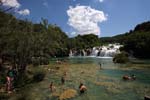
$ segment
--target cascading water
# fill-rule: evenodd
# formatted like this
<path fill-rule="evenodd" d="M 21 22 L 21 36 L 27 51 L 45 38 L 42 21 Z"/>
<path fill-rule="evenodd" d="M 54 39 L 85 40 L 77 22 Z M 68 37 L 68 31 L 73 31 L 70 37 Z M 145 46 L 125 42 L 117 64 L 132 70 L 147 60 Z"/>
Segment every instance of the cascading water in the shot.
<path fill-rule="evenodd" d="M 86 56 L 86 53 L 83 49 L 82 51 L 82 55 L 85 56 Z"/>
<path fill-rule="evenodd" d="M 97 49 L 95 48 L 97 47 L 94 47 L 91 54 L 89 55 L 92 56 L 98 56 L 98 54 L 99 50 Z"/>
<path fill-rule="evenodd" d="M 72 50 L 70 50 L 69 57 L 72 57 L 73 55 Z"/>
<path fill-rule="evenodd" d="M 77 51 L 78 50 L 70 50 L 70 52 L 69 56 L 72 57 L 80 56 L 81 58 L 81 56 L 86 57 L 114 57 L 114 55 L 120 53 L 120 52 L 119 48 L 123 46 L 122 45 L 116 44 L 110 44 L 106 46 L 94 47 L 91 49 L 87 49 L 83 50 L 85 49 L 81 50 Z"/>

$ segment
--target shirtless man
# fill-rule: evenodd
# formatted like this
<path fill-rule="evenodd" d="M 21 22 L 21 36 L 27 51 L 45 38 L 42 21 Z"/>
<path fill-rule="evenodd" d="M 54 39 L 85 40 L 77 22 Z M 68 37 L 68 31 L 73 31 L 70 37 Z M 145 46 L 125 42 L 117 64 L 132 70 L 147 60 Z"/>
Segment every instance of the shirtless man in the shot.
<path fill-rule="evenodd" d="M 83 94 L 87 89 L 85 85 L 82 84 L 84 83 L 80 83 L 79 89 L 81 94 Z"/>
<path fill-rule="evenodd" d="M 55 91 L 55 85 L 54 87 L 53 82 L 51 82 L 49 87 L 51 92 Z"/>

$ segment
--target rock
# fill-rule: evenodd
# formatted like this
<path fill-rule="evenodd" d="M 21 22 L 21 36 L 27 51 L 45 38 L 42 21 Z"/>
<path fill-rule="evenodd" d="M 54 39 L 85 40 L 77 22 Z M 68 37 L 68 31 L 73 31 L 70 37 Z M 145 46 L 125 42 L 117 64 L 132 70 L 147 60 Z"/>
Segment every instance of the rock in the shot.
<path fill-rule="evenodd" d="M 150 96 L 146 96 L 145 95 L 144 100 L 150 100 Z"/>
<path fill-rule="evenodd" d="M 59 100 L 69 99 L 75 97 L 77 93 L 77 91 L 73 89 L 68 89 L 66 90 L 60 95 Z"/>

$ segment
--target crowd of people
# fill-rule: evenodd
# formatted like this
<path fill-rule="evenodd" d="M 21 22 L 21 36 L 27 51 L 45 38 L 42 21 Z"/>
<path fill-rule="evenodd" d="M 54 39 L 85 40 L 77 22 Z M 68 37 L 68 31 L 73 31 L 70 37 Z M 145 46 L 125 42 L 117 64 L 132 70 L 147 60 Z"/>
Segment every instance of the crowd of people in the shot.
<path fill-rule="evenodd" d="M 80 94 L 84 94 L 85 92 L 86 90 L 87 92 L 87 87 L 81 82 L 79 86 L 79 90 Z M 135 80 L 136 78 L 136 76 L 134 74 L 130 76 L 128 75 L 124 75 L 122 78 L 125 80 Z M 66 77 L 67 73 L 65 72 L 63 76 L 61 78 L 61 84 L 64 85 L 66 81 Z M 56 88 L 55 87 L 53 84 L 53 82 L 51 82 L 50 85 L 50 90 L 51 92 L 55 91 Z M 102 63 L 99 62 L 100 63 L 98 63 L 101 71 L 102 68 Z M 81 74 L 85 73 L 83 72 L 85 71 L 81 71 Z"/>
<path fill-rule="evenodd" d="M 12 93 L 14 90 L 14 82 L 16 79 L 16 72 L 14 68 L 13 67 L 9 67 L 6 78 L 7 82 L 6 80 L 6 90 L 8 93 Z M 79 90 L 80 94 L 84 94 L 85 92 L 86 90 L 87 92 L 87 87 L 81 82 L 79 86 Z M 124 75 L 122 78 L 125 80 L 135 80 L 136 78 L 136 76 L 134 75 L 128 76 L 130 75 Z M 67 72 L 64 72 L 64 73 L 61 77 L 60 81 L 63 86 L 66 82 L 66 80 Z M 56 90 L 56 87 L 55 87 L 53 82 L 51 82 L 49 86 L 50 91 L 53 92 Z M 100 62 L 99 65 L 100 69 L 102 69 L 102 65 Z M 81 71 L 82 74 L 85 72 Z"/>
<path fill-rule="evenodd" d="M 80 95 L 81 94 L 85 93 L 86 90 L 87 92 L 87 87 L 82 83 L 80 83 L 79 88 Z M 66 77 L 67 73 L 65 72 L 63 76 L 61 78 L 61 84 L 64 85 L 66 81 Z M 52 81 L 49 86 L 51 92 L 52 92 L 56 91 L 56 87 L 54 85 Z"/>

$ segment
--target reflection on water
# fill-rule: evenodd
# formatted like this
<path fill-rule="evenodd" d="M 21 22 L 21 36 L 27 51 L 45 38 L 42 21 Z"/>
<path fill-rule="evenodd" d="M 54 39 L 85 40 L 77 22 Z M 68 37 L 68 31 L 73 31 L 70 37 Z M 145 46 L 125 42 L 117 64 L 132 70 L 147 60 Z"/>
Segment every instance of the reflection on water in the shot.
<path fill-rule="evenodd" d="M 48 71 L 47 75 L 44 81 L 36 85 L 32 86 L 28 95 L 28 96 L 37 100 L 58 100 L 59 96 L 63 94 L 65 90 L 71 89 L 78 92 L 78 85 L 79 87 L 80 82 L 82 82 L 86 85 L 88 89 L 86 93 L 82 95 L 79 95 L 79 93 L 77 93 L 74 98 L 72 93 L 72 98 L 68 100 L 143 100 L 144 96 L 146 95 L 150 95 L 150 64 L 146 63 L 147 64 L 129 64 L 123 65 L 115 64 L 113 63 L 111 58 L 107 59 L 99 58 L 66 58 L 67 63 L 58 65 L 59 64 L 54 64 L 54 59 L 50 62 L 53 62 L 52 66 L 59 66 L 60 69 L 55 71 L 54 73 Z M 129 75 L 135 74 L 137 78 L 135 81 L 126 81 L 122 80 L 122 76 L 126 74 Z M 52 80 L 53 81 L 55 86 L 56 86 L 56 90 L 54 93 L 50 93 L 50 92 L 48 88 L 49 84 Z M 60 79 L 64 72 L 67 72 L 65 85 L 61 85 Z M 100 70 L 100 66 L 99 65 L 101 62 L 102 70 Z"/>

